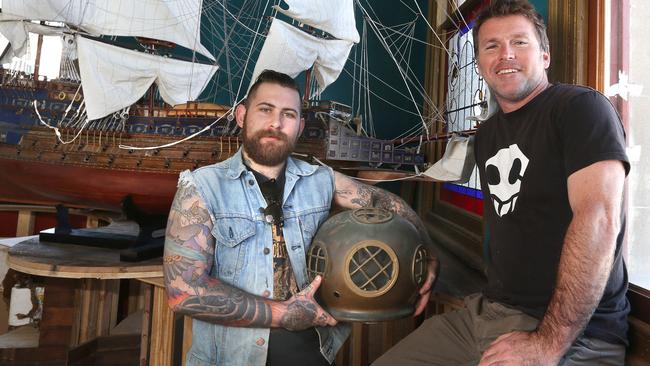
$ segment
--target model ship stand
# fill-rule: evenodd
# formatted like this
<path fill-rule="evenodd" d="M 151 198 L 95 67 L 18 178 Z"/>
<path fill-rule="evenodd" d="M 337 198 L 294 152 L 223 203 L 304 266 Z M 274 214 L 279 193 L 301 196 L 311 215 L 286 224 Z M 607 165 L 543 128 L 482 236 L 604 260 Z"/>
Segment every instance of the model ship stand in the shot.
<path fill-rule="evenodd" d="M 57 214 L 57 224 L 53 232 L 44 231 L 39 234 L 39 241 L 44 242 L 89 246 L 120 250 L 120 260 L 126 262 L 135 262 L 162 256 L 164 244 L 164 232 L 167 216 L 145 214 L 134 205 L 131 198 L 127 196 L 122 203 L 122 217 L 126 218 L 126 221 L 118 221 L 104 228 L 80 229 L 73 229 L 70 224 L 68 208 L 60 204 L 56 206 Z"/>

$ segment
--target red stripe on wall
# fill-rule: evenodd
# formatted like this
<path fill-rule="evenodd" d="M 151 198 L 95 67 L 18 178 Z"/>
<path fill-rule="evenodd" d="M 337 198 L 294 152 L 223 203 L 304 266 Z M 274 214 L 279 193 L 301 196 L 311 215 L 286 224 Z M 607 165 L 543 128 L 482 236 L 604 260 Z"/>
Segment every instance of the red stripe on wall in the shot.
<path fill-rule="evenodd" d="M 455 206 L 465 210 L 476 214 L 482 216 L 483 214 L 483 200 L 473 197 L 462 194 L 444 188 L 440 188 L 440 200 L 451 204 Z"/>

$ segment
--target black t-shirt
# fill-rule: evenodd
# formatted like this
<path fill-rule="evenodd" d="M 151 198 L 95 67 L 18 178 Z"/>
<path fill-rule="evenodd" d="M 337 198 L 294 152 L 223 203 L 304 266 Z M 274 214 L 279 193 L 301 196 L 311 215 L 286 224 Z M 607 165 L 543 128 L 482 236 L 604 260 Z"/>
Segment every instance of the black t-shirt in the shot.
<path fill-rule="evenodd" d="M 625 151 L 625 140 L 623 128 L 617 113 L 609 101 L 601 94 L 591 88 L 558 84 L 548 88 L 523 107 L 510 113 L 499 112 L 481 125 L 475 138 L 475 152 L 485 204 L 484 217 L 487 224 L 488 248 L 486 297 L 510 305 L 538 318 L 543 317 L 553 292 L 565 234 L 572 217 L 567 190 L 567 179 L 573 173 L 596 162 L 606 160 L 620 160 L 629 172 L 629 164 Z M 585 335 L 616 343 L 626 343 L 628 303 L 625 295 L 627 288 L 627 274 L 621 251 L 625 222 L 625 213 L 622 209 L 622 227 L 617 239 L 614 263 L 603 297 L 585 331 Z"/>
<path fill-rule="evenodd" d="M 253 172 L 262 194 L 268 205 L 264 210 L 264 215 L 270 215 L 272 219 L 274 241 L 280 237 L 282 242 L 273 244 L 274 250 L 273 266 L 274 270 L 274 299 L 281 301 L 286 300 L 298 291 L 290 263 L 285 250 L 283 255 L 278 255 L 275 244 L 285 245 L 282 230 L 283 223 L 282 200 L 286 177 L 283 169 L 277 179 L 271 179 L 247 166 L 247 168 Z M 274 328 L 270 331 L 266 366 L 281 365 L 286 366 L 299 365 L 329 365 L 320 350 L 319 338 L 315 328 L 294 332 L 279 328 Z"/>

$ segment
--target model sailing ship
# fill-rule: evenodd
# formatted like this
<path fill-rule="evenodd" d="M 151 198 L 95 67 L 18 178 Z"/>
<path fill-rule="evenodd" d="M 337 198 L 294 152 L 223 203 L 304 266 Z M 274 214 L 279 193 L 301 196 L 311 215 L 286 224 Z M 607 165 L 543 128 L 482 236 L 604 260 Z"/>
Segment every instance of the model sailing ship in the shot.
<path fill-rule="evenodd" d="M 196 101 L 201 93 L 219 73 L 217 58 L 200 43 L 201 15 L 208 8 L 226 4 L 196 0 L 170 1 L 145 0 L 139 1 L 3 0 L 0 18 L 0 31 L 9 41 L 2 63 L 23 54 L 29 41 L 28 33 L 62 36 L 64 43 L 60 78 L 50 80 L 39 78 L 38 69 L 31 73 L 6 69 L 0 71 L 0 201 L 119 210 L 127 195 L 141 211 L 151 214 L 168 213 L 179 172 L 224 160 L 237 151 L 241 142 L 236 124 L 230 113 L 232 106 Z M 251 80 L 264 69 L 273 69 L 295 76 L 308 69 L 307 85 L 313 79 L 317 84 L 309 86 L 307 96 L 317 95 L 338 78 L 359 35 L 355 24 L 353 0 L 285 0 L 282 8 L 276 5 Z M 307 125 L 297 147 L 297 153 L 339 168 L 424 166 L 424 158 L 417 149 L 397 146 L 395 142 L 369 137 L 363 133 L 363 122 L 354 116 L 350 107 L 331 101 L 318 101 L 306 97 L 304 112 Z M 118 43 L 125 37 L 137 37 L 137 47 L 126 48 Z M 171 56 L 173 46 L 185 50 L 185 56 Z M 256 38 L 261 32 L 246 26 Z"/>

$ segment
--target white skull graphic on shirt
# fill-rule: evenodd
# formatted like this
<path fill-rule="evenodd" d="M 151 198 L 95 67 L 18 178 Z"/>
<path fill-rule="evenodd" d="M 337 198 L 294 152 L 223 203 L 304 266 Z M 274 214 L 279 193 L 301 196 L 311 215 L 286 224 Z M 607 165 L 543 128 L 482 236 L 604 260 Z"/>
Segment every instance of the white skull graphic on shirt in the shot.
<path fill-rule="evenodd" d="M 516 144 L 512 144 L 507 148 L 501 149 L 493 156 L 486 161 L 485 168 L 487 183 L 490 193 L 490 197 L 493 203 L 497 215 L 501 217 L 514 211 L 519 194 L 522 180 L 529 162 L 529 159 L 524 155 Z"/>

